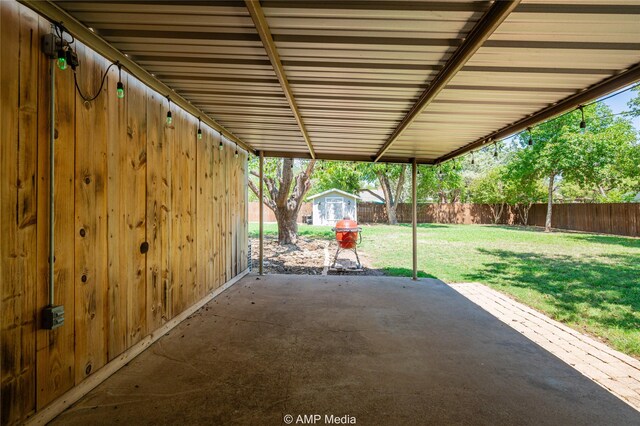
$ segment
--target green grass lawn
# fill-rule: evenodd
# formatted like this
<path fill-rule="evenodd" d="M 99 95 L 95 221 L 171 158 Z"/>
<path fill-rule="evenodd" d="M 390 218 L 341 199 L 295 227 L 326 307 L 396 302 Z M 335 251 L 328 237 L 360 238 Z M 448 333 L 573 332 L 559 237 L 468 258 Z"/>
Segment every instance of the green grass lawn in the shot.
<path fill-rule="evenodd" d="M 618 350 L 636 356 L 640 356 L 640 239 L 589 234 L 555 232 L 547 234 L 536 229 L 496 226 L 424 224 L 418 227 L 418 267 L 420 276 L 438 278 L 446 282 L 479 282 L 511 295 L 520 301 L 579 330 L 601 337 Z M 393 226 L 364 226 L 362 250 L 371 259 L 374 267 L 382 269 L 389 275 L 411 276 L 411 227 L 407 225 Z M 300 225 L 300 235 L 321 238 L 333 238 L 330 227 Z M 265 224 L 265 234 L 277 235 L 276 224 Z M 257 237 L 257 224 L 249 224 L 250 234 Z"/>

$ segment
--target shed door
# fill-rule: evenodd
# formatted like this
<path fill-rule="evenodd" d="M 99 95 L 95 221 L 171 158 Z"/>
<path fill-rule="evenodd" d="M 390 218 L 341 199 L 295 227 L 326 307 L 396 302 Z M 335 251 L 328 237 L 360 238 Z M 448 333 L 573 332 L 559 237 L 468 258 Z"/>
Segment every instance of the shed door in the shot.
<path fill-rule="evenodd" d="M 344 206 L 342 197 L 326 197 L 327 211 L 327 220 L 331 222 L 335 222 L 344 218 Z"/>

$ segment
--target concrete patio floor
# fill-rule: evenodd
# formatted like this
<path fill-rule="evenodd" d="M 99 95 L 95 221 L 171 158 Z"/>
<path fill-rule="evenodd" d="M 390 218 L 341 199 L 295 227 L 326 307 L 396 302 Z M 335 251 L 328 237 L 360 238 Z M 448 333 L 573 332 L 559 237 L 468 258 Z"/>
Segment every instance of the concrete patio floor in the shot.
<path fill-rule="evenodd" d="M 53 421 L 59 424 L 282 424 L 286 413 L 293 416 L 306 415 L 325 415 L 354 416 L 358 424 L 608 424 L 640 424 L 640 414 L 610 393 L 446 285 L 437 280 L 382 277 L 249 275 L 220 295 Z"/>

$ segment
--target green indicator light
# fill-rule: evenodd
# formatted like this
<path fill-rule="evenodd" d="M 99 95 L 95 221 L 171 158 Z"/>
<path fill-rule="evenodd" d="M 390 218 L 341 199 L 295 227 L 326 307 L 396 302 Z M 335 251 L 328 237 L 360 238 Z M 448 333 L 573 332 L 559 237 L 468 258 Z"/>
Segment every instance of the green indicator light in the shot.
<path fill-rule="evenodd" d="M 59 57 L 57 61 L 57 65 L 59 69 L 64 70 L 67 68 L 67 62 L 65 57 Z"/>
<path fill-rule="evenodd" d="M 125 97 L 125 93 L 124 86 L 122 82 L 118 82 L 117 85 L 117 96 L 119 99 L 123 99 Z"/>

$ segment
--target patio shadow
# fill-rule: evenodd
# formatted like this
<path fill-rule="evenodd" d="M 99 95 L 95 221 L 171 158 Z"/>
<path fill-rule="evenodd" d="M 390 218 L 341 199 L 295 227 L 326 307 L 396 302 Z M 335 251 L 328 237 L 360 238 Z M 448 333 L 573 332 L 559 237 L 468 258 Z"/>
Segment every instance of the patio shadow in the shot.
<path fill-rule="evenodd" d="M 637 256 L 624 254 L 601 255 L 597 258 L 589 256 L 580 257 L 555 255 L 551 256 L 538 253 L 520 253 L 504 250 L 478 249 L 482 254 L 492 256 L 496 261 L 486 263 L 481 270 L 465 275 L 467 280 L 480 282 L 517 295 L 518 291 L 509 291 L 509 289 L 528 289 L 542 295 L 542 300 L 534 294 L 525 296 L 535 303 L 546 305 L 545 309 L 553 318 L 563 322 L 586 323 L 593 331 L 604 328 L 620 332 L 620 341 L 614 344 L 620 348 L 627 345 L 632 345 L 631 340 L 623 339 L 623 334 L 637 333 L 640 328 L 640 288 L 637 284 L 637 278 L 640 274 L 640 267 Z M 640 347 L 626 347 L 634 353 L 640 353 Z M 506 286 L 500 285 L 499 281 L 508 282 Z"/>
<path fill-rule="evenodd" d="M 619 245 L 625 247 L 636 248 L 640 248 L 640 238 L 627 237 L 621 236 L 606 235 L 594 234 L 577 234 L 573 235 L 570 235 L 570 238 L 580 241 L 584 241 L 594 243 L 615 245 Z"/>

